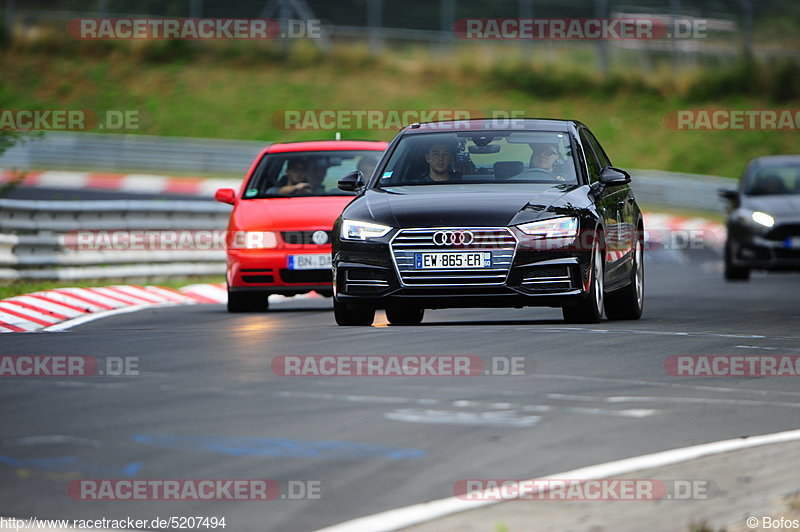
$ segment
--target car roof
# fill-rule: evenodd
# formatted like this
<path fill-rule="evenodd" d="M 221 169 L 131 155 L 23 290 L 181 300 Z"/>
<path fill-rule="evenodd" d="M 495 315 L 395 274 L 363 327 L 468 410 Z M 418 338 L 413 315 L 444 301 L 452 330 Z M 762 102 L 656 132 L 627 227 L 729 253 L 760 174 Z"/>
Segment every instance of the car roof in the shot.
<path fill-rule="evenodd" d="M 335 140 L 329 140 L 325 141 L 309 141 L 286 143 L 278 143 L 268 146 L 265 151 L 269 153 L 303 152 L 318 151 L 337 151 L 364 150 L 383 151 L 388 147 L 388 142 L 378 141 Z"/>
<path fill-rule="evenodd" d="M 554 132 L 574 132 L 580 127 L 586 127 L 580 122 L 575 120 L 544 118 L 504 118 L 494 119 L 486 118 L 481 119 L 429 122 L 407 126 L 402 130 L 402 134 L 414 134 L 438 132 L 461 132 L 487 130 L 542 131 Z"/>
<path fill-rule="evenodd" d="M 777 155 L 761 156 L 753 159 L 750 164 L 755 166 L 769 165 L 787 163 L 800 163 L 800 155 L 788 155 Z"/>

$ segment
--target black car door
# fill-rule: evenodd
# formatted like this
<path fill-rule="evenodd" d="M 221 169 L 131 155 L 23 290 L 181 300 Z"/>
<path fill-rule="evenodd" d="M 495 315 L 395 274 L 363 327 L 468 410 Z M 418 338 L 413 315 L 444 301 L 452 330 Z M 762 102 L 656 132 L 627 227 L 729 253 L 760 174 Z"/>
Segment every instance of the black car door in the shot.
<path fill-rule="evenodd" d="M 630 273 L 630 226 L 633 213 L 632 209 L 633 205 L 628 200 L 630 193 L 630 187 L 626 186 L 605 187 L 600 190 L 596 204 L 599 211 L 604 220 L 606 248 L 606 266 L 605 279 L 607 284 L 611 284 L 623 278 Z M 612 164 L 594 137 L 588 129 L 582 128 L 579 133 L 584 150 L 590 175 L 593 182 L 597 180 L 602 169 Z"/>

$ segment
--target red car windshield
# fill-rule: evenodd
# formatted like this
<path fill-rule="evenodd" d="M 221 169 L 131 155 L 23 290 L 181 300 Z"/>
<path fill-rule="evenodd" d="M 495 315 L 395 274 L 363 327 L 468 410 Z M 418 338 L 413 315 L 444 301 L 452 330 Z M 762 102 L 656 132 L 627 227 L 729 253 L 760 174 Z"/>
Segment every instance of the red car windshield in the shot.
<path fill-rule="evenodd" d="M 263 157 L 248 183 L 243 196 L 244 200 L 268 197 L 284 197 L 338 195 L 354 195 L 350 192 L 345 192 L 338 189 L 338 180 L 346 174 L 359 170 L 364 173 L 366 180 L 370 177 L 381 155 L 382 151 L 363 150 L 342 151 L 291 152 L 267 154 Z"/>

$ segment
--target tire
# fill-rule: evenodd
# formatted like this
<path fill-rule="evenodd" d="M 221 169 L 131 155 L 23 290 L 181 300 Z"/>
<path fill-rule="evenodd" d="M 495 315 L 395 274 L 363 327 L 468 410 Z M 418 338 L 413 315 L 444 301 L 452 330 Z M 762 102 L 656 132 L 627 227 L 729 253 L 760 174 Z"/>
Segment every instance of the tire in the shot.
<path fill-rule="evenodd" d="M 344 303 L 339 301 L 334 298 L 334 315 L 336 323 L 340 326 L 369 326 L 374 322 L 375 309 L 362 304 Z"/>
<path fill-rule="evenodd" d="M 590 289 L 588 293 L 580 299 L 578 305 L 562 307 L 562 314 L 566 323 L 599 323 L 602 319 L 604 307 L 604 281 L 603 277 L 604 265 L 604 254 L 602 250 L 604 247 L 601 243 L 596 241 L 593 245 L 593 254 L 590 277 Z"/>
<path fill-rule="evenodd" d="M 393 325 L 417 325 L 422 322 L 424 315 L 424 308 L 411 304 L 397 304 L 388 306 L 385 311 L 388 321 Z"/>
<path fill-rule="evenodd" d="M 227 310 L 231 313 L 256 312 L 263 312 L 268 310 L 269 306 L 268 294 L 264 292 L 233 292 L 228 290 Z"/>
<path fill-rule="evenodd" d="M 729 242 L 726 242 L 724 254 L 724 277 L 726 281 L 748 281 L 750 277 L 750 269 L 745 267 L 740 267 L 733 265 L 732 256 L 733 253 Z"/>
<path fill-rule="evenodd" d="M 644 263 L 643 248 L 641 240 L 637 238 L 633 252 L 634 263 L 631 275 L 631 281 L 629 285 L 605 296 L 605 309 L 606 317 L 611 320 L 638 320 L 642 316 L 644 299 Z M 643 232 L 639 230 L 639 235 Z"/>

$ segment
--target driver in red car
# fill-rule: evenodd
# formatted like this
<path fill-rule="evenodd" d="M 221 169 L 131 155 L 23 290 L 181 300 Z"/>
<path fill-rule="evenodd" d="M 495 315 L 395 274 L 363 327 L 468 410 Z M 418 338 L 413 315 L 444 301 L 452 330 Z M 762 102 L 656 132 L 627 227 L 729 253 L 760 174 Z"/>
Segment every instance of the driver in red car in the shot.
<path fill-rule="evenodd" d="M 291 195 L 310 194 L 314 192 L 315 186 L 310 183 L 309 174 L 310 169 L 308 163 L 304 160 L 300 158 L 293 158 L 288 161 L 285 174 L 278 179 L 274 186 L 269 188 L 267 194 Z"/>

